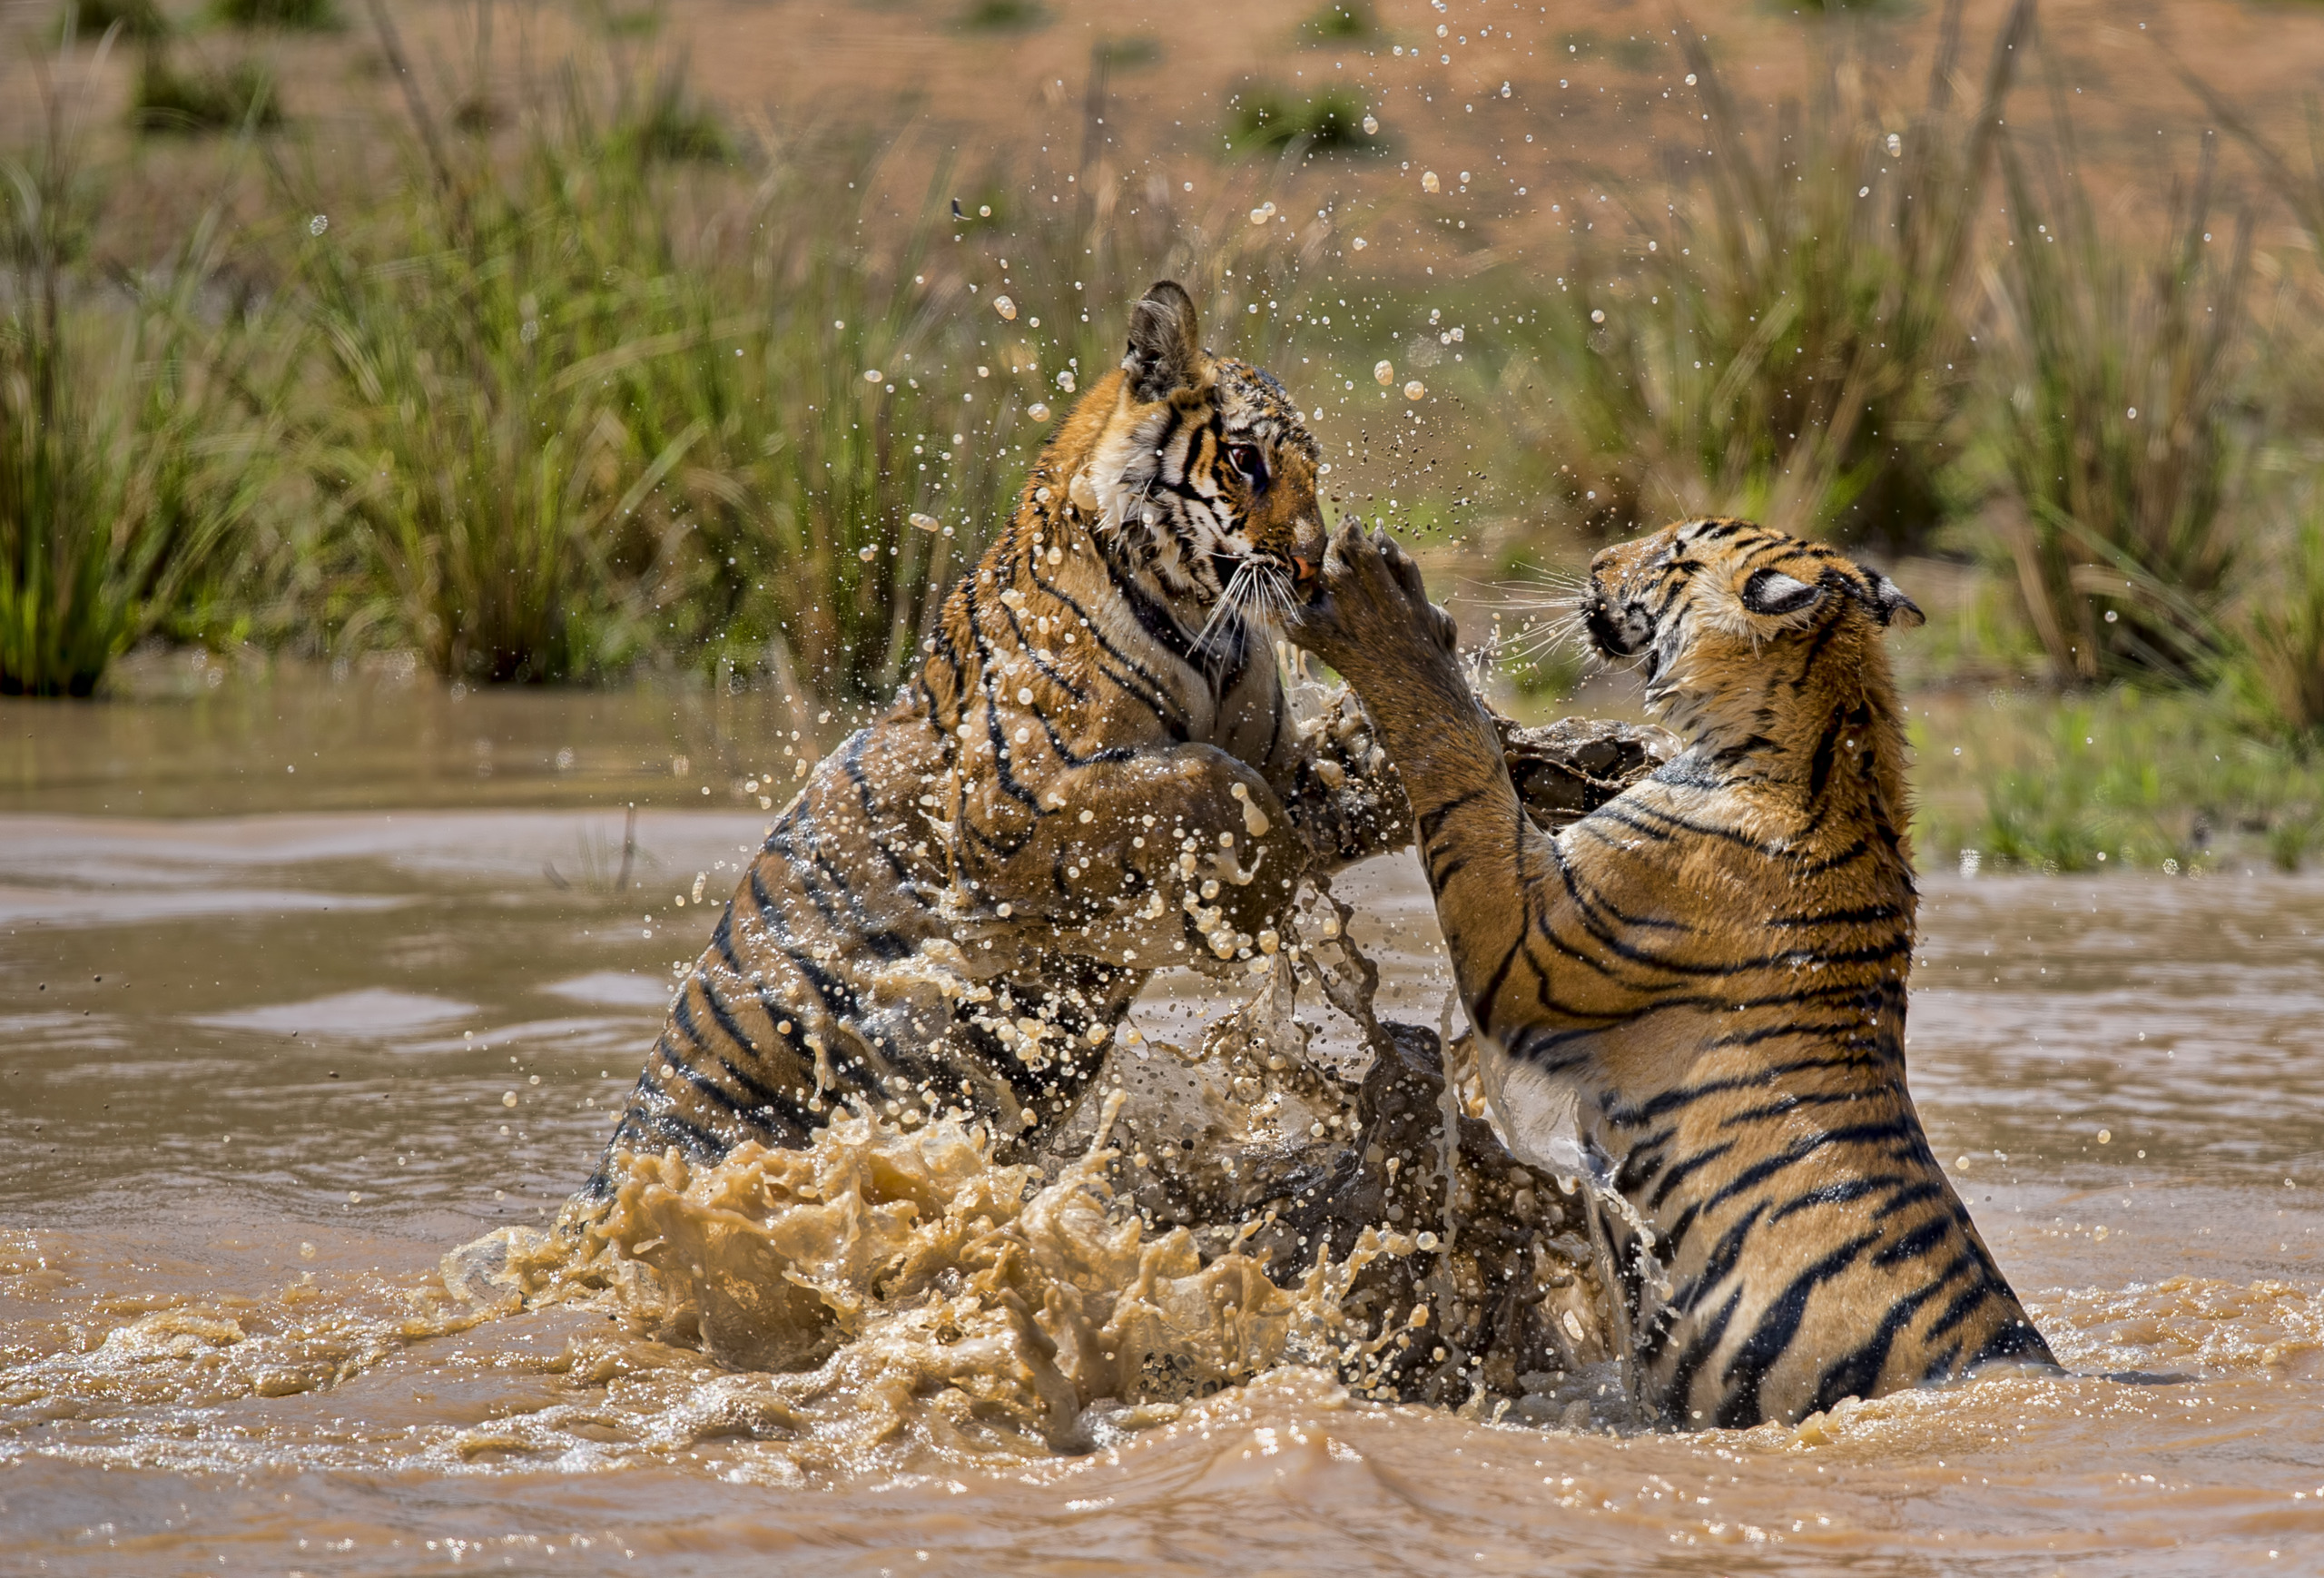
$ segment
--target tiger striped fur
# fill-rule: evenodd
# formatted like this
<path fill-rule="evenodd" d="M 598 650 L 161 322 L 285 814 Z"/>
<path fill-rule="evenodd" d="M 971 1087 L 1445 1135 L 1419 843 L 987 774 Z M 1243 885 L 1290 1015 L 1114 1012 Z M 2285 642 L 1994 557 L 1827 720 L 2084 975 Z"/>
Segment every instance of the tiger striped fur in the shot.
<path fill-rule="evenodd" d="M 1455 665 L 1451 620 L 1429 604 L 1414 565 L 1384 538 L 1335 538 L 1318 597 L 1287 621 L 1288 632 L 1344 674 L 1368 705 L 1409 794 L 1423 856 L 1497 1119 L 1521 1157 L 1596 1182 L 1595 1229 L 1612 1276 L 1632 1397 L 1649 1415 L 1674 1426 L 1792 1421 L 1840 1401 L 1955 1377 L 1992 1361 L 2054 1362 L 1931 1152 L 1907 1090 L 1903 1041 L 1916 900 L 1909 860 L 1902 729 L 1882 642 L 1884 627 L 1922 618 L 1895 585 L 1828 548 L 1736 519 L 1695 519 L 1604 550 L 1593 560 L 1581 611 L 1590 642 L 1607 657 L 1638 659 L 1649 700 L 1687 745 L 1670 763 L 1551 838 L 1526 819 L 1493 733 Z"/>
<path fill-rule="evenodd" d="M 718 1158 L 742 1140 L 795 1147 L 842 1103 L 907 1120 L 952 1108 L 995 1123 L 1005 1140 L 1034 1141 L 1070 1107 L 1102 1065 L 1106 1042 L 1154 969 L 1191 962 L 1242 969 L 1309 871 L 1326 871 L 1409 839 L 1400 792 L 1370 780 L 1377 747 L 1334 745 L 1349 729 L 1298 725 L 1279 679 L 1270 621 L 1309 587 L 1324 547 L 1315 444 L 1282 385 L 1262 370 L 1202 350 L 1192 301 L 1166 281 L 1133 307 L 1128 357 L 1080 400 L 1039 457 L 1009 526 L 950 595 L 920 671 L 888 713 L 825 758 L 775 824 L 681 990 L 590 1186 L 601 1194 L 618 1150 Z"/>

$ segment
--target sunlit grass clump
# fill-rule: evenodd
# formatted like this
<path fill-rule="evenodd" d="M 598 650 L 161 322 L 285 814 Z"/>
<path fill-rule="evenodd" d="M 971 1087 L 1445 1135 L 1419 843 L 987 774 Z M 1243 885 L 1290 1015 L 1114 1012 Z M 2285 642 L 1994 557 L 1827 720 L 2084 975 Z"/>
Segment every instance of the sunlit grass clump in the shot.
<path fill-rule="evenodd" d="M 212 0 L 210 14 L 219 22 L 240 28 L 319 31 L 333 30 L 342 25 L 342 18 L 333 0 Z"/>
<path fill-rule="evenodd" d="M 1339 43 L 1368 40 L 1379 33 L 1378 24 L 1369 0 L 1327 0 L 1301 25 L 1302 36 L 1317 43 Z"/>
<path fill-rule="evenodd" d="M 94 42 L 118 28 L 118 36 L 144 42 L 166 37 L 172 30 L 170 20 L 154 0 L 66 0 L 58 8 L 53 31 L 59 41 Z"/>
<path fill-rule="evenodd" d="M 14 282 L 0 297 L 0 695 L 91 695 L 113 659 L 200 602 L 202 589 L 230 558 L 235 536 L 255 504 L 269 447 L 241 395 L 252 388 L 251 340 L 237 310 L 202 311 L 219 254 L 214 212 L 161 271 L 108 311 L 82 301 L 76 268 L 92 195 L 61 111 L 52 104 L 49 134 L 27 159 L 0 165 L 0 257 Z"/>
<path fill-rule="evenodd" d="M 1364 128 L 1364 104 L 1359 95 L 1344 88 L 1328 88 L 1305 94 L 1269 83 L 1246 87 L 1236 99 L 1226 139 L 1233 151 L 1243 152 L 1294 145 L 1317 153 L 1372 153 L 1380 147 L 1378 134 Z"/>
<path fill-rule="evenodd" d="M 239 61 L 222 68 L 182 67 L 162 47 L 147 48 L 141 59 L 131 91 L 130 119 L 134 129 L 150 133 L 199 134 L 277 128 L 283 121 L 271 74 L 254 62 Z"/>
<path fill-rule="evenodd" d="M 1914 837 L 1924 864 L 1953 862 L 1974 851 L 1975 865 L 2068 873 L 2137 869 L 2190 872 L 2234 860 L 2293 869 L 2305 861 L 2324 828 L 2324 761 L 2239 730 L 2213 697 L 2122 685 L 2073 700 L 2034 692 L 1998 693 L 1955 708 L 1916 713 L 1912 721 L 1915 789 L 1921 804 Z"/>
<path fill-rule="evenodd" d="M 1591 213 L 1632 222 L 1632 241 L 1599 240 L 1614 223 L 1576 230 L 1572 255 L 1548 271 L 1527 261 L 1528 295 L 1539 303 L 1504 370 L 1502 393 L 1543 488 L 1588 531 L 1700 512 L 1738 512 L 1795 532 L 1916 547 L 1942 519 L 1947 432 L 1968 392 L 1960 302 L 1981 260 L 1973 242 L 2000 117 L 2030 25 L 2030 7 L 2018 6 L 1997 33 L 1977 100 L 1957 105 L 1953 86 L 1961 41 L 1951 12 L 1925 105 L 1905 113 L 1870 98 L 1859 61 L 1828 61 L 1804 100 L 1768 117 L 1738 104 L 1699 38 L 1682 40 L 1690 102 L 1699 96 L 1709 154 L 1675 172 L 1669 198 L 1623 216 L 1590 202 Z"/>

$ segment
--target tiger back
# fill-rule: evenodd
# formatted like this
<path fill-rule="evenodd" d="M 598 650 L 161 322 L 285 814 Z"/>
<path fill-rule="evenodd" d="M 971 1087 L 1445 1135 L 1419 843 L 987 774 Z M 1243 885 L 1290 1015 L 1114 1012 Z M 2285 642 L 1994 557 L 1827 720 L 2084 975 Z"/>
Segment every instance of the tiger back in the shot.
<path fill-rule="evenodd" d="M 1917 902 L 1909 861 L 1903 732 L 1881 638 L 1921 616 L 1896 587 L 1827 547 L 1737 520 L 1703 518 L 1603 550 L 1593 562 L 1581 613 L 1600 653 L 1638 661 L 1650 704 L 1687 743 L 1679 757 L 1552 838 L 1529 824 L 1452 657 L 1450 622 L 1428 604 L 1415 568 L 1393 545 L 1348 533 L 1334 544 L 1320 597 L 1291 631 L 1348 676 L 1368 704 L 1403 777 L 1495 1116 L 1521 1157 L 1593 1183 L 1595 1230 L 1613 1279 L 1631 1394 L 1650 1415 L 1673 1425 L 1749 1425 L 1967 1373 L 1994 1361 L 2054 1362 L 1931 1152 L 1906 1085 L 1903 1035 Z"/>
<path fill-rule="evenodd" d="M 1324 548 L 1315 444 L 1284 388 L 1264 370 L 1202 350 L 1192 301 L 1166 281 L 1133 307 L 1125 363 L 1086 393 L 1039 455 L 1007 526 L 949 595 L 919 669 L 888 713 L 826 757 L 776 821 L 684 983 L 589 1187 L 603 1194 L 620 1150 L 714 1159 L 743 1140 L 796 1147 L 842 1106 L 911 1124 L 950 1110 L 990 1122 L 1005 1143 L 1034 1140 L 1068 1110 L 1101 1067 L 1114 1031 L 1154 970 L 1184 962 L 1239 971 L 1264 951 L 1301 880 L 1406 839 L 1402 795 L 1344 756 L 1334 730 L 1297 724 L 1278 676 L 1271 620 L 1310 586 Z"/>

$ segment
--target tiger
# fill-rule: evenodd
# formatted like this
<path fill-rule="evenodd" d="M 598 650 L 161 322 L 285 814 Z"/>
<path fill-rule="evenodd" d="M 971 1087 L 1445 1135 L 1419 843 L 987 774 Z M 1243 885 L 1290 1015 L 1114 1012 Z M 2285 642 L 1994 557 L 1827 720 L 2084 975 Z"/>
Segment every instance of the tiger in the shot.
<path fill-rule="evenodd" d="M 1640 667 L 1647 702 L 1683 742 L 1677 756 L 1552 836 L 1529 821 L 1455 656 L 1453 622 L 1428 601 L 1417 567 L 1385 534 L 1336 533 L 1315 598 L 1292 610 L 1285 634 L 1344 675 L 1364 701 L 1410 798 L 1420 854 L 1472 1032 L 1488 1105 L 1514 1153 L 1588 1185 L 1597 1250 L 1620 1307 L 1610 1312 L 1632 1403 L 1649 1422 L 1678 1428 L 1794 1422 L 1841 1401 L 1941 1382 L 2004 1361 L 2048 1370 L 2056 1363 L 1932 1153 L 1906 1085 L 1904 1035 L 1916 912 L 1901 723 L 1882 633 L 1923 623 L 1920 609 L 1890 580 L 1827 547 L 1734 518 L 1694 518 L 1596 554 L 1576 611 L 1597 654 Z"/>
<path fill-rule="evenodd" d="M 1271 624 L 1312 586 L 1325 544 L 1317 445 L 1286 389 L 1266 370 L 1203 349 L 1195 305 L 1181 285 L 1163 280 L 1130 308 L 1125 359 L 1082 396 L 1038 455 L 1007 526 L 948 595 L 918 667 L 888 712 L 825 756 L 764 837 L 675 1000 L 582 1198 L 605 1198 L 622 1151 L 716 1161 L 744 1140 L 796 1149 L 842 1108 L 911 1125 L 949 1111 L 988 1125 L 1003 1149 L 1036 1146 L 1088 1089 L 1134 999 L 1157 969 L 1181 963 L 1246 971 L 1284 945 L 1279 921 L 1304 881 L 1410 840 L 1402 802 L 1352 700 L 1303 725 L 1287 697 Z"/>

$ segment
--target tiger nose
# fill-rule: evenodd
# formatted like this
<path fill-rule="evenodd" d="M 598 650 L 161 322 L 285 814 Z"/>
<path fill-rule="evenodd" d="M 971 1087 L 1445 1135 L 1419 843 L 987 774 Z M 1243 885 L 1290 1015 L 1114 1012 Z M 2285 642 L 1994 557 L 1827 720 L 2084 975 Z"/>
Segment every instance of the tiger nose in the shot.
<path fill-rule="evenodd" d="M 1321 518 L 1295 522 L 1290 557 L 1296 582 L 1303 584 L 1312 581 L 1320 568 L 1327 546 L 1327 539 Z"/>

